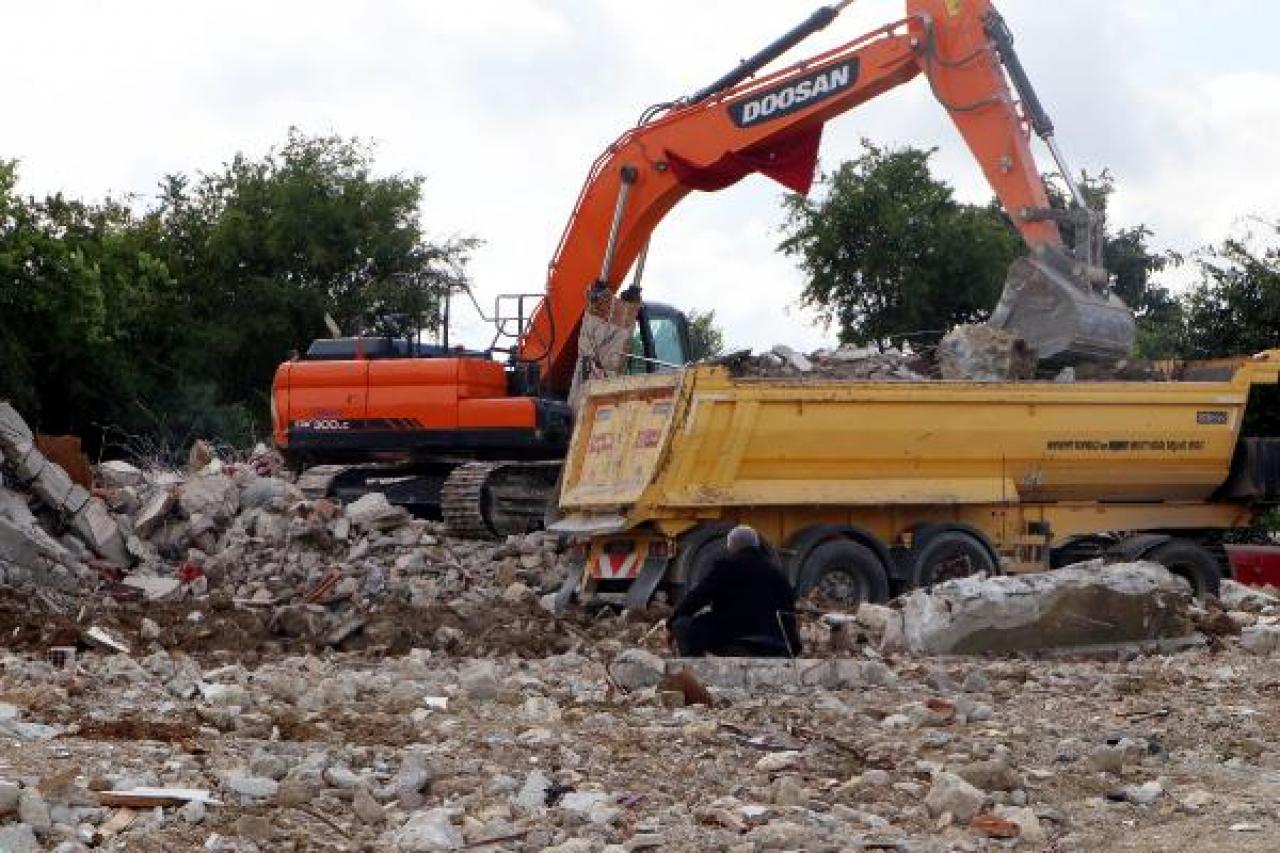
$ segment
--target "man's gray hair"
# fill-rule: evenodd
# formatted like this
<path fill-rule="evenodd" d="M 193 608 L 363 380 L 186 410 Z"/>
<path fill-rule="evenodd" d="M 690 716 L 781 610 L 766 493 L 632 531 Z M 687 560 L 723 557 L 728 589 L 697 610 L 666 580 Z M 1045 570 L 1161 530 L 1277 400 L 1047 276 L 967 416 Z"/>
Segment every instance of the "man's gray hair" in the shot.
<path fill-rule="evenodd" d="M 726 542 L 729 553 L 737 553 L 749 548 L 757 548 L 761 545 L 758 533 L 752 527 L 745 525 L 739 525 L 731 530 L 727 536 Z"/>

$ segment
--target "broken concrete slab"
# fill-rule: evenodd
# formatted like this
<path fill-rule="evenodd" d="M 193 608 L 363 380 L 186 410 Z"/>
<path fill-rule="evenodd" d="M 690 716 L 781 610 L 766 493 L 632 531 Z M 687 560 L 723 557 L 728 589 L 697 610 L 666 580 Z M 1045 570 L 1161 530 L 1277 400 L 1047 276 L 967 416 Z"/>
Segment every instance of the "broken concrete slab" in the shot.
<path fill-rule="evenodd" d="M 122 460 L 111 460 L 97 465 L 97 476 L 101 484 L 109 488 L 137 487 L 144 482 L 144 473 L 134 465 Z"/>
<path fill-rule="evenodd" d="M 124 586 L 140 590 L 148 601 L 159 601 L 166 600 L 176 597 L 181 587 L 181 582 L 176 578 L 132 575 L 121 581 Z"/>
<path fill-rule="evenodd" d="M 1155 562 L 1111 565 L 1093 563 L 1032 575 L 993 578 L 969 577 L 912 593 L 903 600 L 900 639 L 909 651 L 926 654 L 969 654 L 1027 652 L 1186 637 L 1194 633 L 1190 615 L 1191 595 L 1186 583 Z"/>
<path fill-rule="evenodd" d="M 958 326 L 946 335 L 938 346 L 939 364 L 943 379 L 979 382 L 1005 382 L 1035 378 L 1037 359 L 1036 350 L 1014 334 L 983 324 Z"/>
<path fill-rule="evenodd" d="M 779 344 L 772 349 L 773 354 L 780 358 L 793 369 L 802 373 L 808 373 L 812 371 L 814 366 L 810 359 L 788 346 Z"/>
<path fill-rule="evenodd" d="M 179 490 L 178 503 L 185 514 L 189 517 L 200 515 L 225 523 L 234 517 L 239 507 L 239 489 L 233 479 L 221 474 L 211 474 L 193 477 L 182 484 Z"/>
<path fill-rule="evenodd" d="M 104 504 L 74 482 L 62 468 L 49 462 L 36 448 L 31 431 L 18 413 L 8 403 L 0 403 L 0 448 L 12 462 L 18 481 L 30 484 L 31 489 L 47 507 L 64 516 L 77 536 L 102 558 L 121 566 L 128 566 L 131 562 L 122 533 Z"/>
<path fill-rule="evenodd" d="M 153 493 L 146 501 L 134 521 L 134 534 L 143 539 L 149 538 L 156 530 L 169 516 L 177 505 L 177 496 L 173 489 L 165 488 Z"/>
<path fill-rule="evenodd" d="M 384 529 L 398 525 L 409 520 L 409 513 L 404 508 L 391 505 L 385 495 L 379 492 L 373 492 L 364 495 L 346 507 L 345 514 L 351 523 L 359 527 Z"/>
<path fill-rule="evenodd" d="M 256 509 L 264 506 L 274 500 L 284 500 L 289 496 L 290 486 L 285 481 L 275 477 L 260 477 L 250 482 L 240 494 L 240 506 L 242 511 Z"/>

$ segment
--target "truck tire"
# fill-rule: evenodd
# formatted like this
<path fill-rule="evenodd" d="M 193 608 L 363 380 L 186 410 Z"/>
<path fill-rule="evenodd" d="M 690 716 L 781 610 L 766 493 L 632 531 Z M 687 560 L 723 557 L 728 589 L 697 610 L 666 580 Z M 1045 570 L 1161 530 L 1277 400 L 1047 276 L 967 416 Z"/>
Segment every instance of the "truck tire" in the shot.
<path fill-rule="evenodd" d="M 912 586 L 916 588 L 928 588 L 938 583 L 982 573 L 997 574 L 998 569 L 986 545 L 973 536 L 960 531 L 951 530 L 937 533 L 928 537 L 914 555 L 910 575 Z"/>
<path fill-rule="evenodd" d="M 797 587 L 797 597 L 802 598 L 816 592 L 846 604 L 867 603 L 881 604 L 889 601 L 889 582 L 885 564 L 872 550 L 861 544 L 846 540 L 838 540 L 825 543 L 815 548 L 805 560 L 800 572 L 800 581 Z"/>
<path fill-rule="evenodd" d="M 1172 573 L 1188 581 L 1196 598 L 1201 599 L 1206 595 L 1219 596 L 1221 586 L 1221 568 L 1218 561 L 1210 551 L 1197 543 L 1184 539 L 1174 539 L 1152 550 L 1145 558 L 1163 565 Z"/>

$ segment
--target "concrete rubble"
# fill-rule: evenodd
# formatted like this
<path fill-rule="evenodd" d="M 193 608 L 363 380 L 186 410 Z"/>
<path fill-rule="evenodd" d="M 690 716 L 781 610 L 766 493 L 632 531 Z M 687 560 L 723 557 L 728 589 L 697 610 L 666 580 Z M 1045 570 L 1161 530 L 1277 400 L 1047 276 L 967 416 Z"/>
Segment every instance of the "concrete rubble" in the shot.
<path fill-rule="evenodd" d="M 10 472 L 0 493 L 0 519 L 22 532 L 23 568 L 0 583 L 0 850 L 423 851 L 471 849 L 525 851 L 912 851 L 1268 850 L 1280 828 L 1280 751 L 1272 734 L 1280 706 L 1275 670 L 1280 651 L 1280 598 L 1225 582 L 1221 602 L 1196 603 L 1159 567 L 1088 565 L 1041 577 L 961 580 L 852 613 L 802 616 L 806 660 L 674 659 L 659 626 L 669 610 L 551 613 L 539 601 L 559 587 L 569 565 L 558 541 L 541 533 L 491 543 L 457 540 L 373 494 L 345 506 L 306 498 L 275 465 L 219 459 L 207 449 L 180 473 L 112 465 L 98 471 L 98 495 L 127 546 L 129 566 L 107 564 L 80 538 L 50 525 L 49 507 Z M 1199 645 L 1154 652 L 1148 641 L 1206 633 Z"/>
<path fill-rule="evenodd" d="M 982 382 L 1002 382 L 1035 379 L 1037 363 L 1037 352 L 1014 334 L 983 324 L 957 326 L 943 338 L 938 349 L 939 368 L 943 379 Z"/>
<path fill-rule="evenodd" d="M 919 382 L 929 379 L 931 368 L 927 361 L 919 356 L 895 349 L 881 350 L 875 347 L 860 348 L 851 346 L 822 350 L 806 355 L 780 344 L 767 354 L 755 355 L 744 352 L 722 357 L 716 360 L 724 364 L 736 375 L 750 377 L 832 379 L 858 381 Z"/>
<path fill-rule="evenodd" d="M 899 625 L 889 629 L 899 634 L 892 641 L 913 652 L 932 654 L 971 654 L 1019 652 L 1188 638 L 1195 630 L 1190 616 L 1191 596 L 1188 586 L 1157 563 L 1105 565 L 1098 562 L 1038 574 L 989 578 L 976 576 L 943 583 L 927 591 L 917 591 L 904 598 Z"/>

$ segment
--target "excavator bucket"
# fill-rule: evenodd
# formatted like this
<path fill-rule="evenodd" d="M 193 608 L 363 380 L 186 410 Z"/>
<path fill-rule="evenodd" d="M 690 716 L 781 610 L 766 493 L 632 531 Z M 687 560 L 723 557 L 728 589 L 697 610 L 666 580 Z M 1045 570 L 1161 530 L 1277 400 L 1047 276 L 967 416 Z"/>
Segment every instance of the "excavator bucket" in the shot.
<path fill-rule="evenodd" d="M 1108 290 L 1097 290 L 1079 274 L 1076 262 L 1064 253 L 1053 249 L 1040 249 L 1030 256 L 1019 259 L 1011 266 L 1002 296 L 989 321 L 990 325 L 1015 333 L 1036 349 L 1042 363 L 1067 365 L 1080 362 L 1116 360 L 1128 355 L 1134 343 L 1136 331 L 1134 314 L 1122 301 Z"/>

